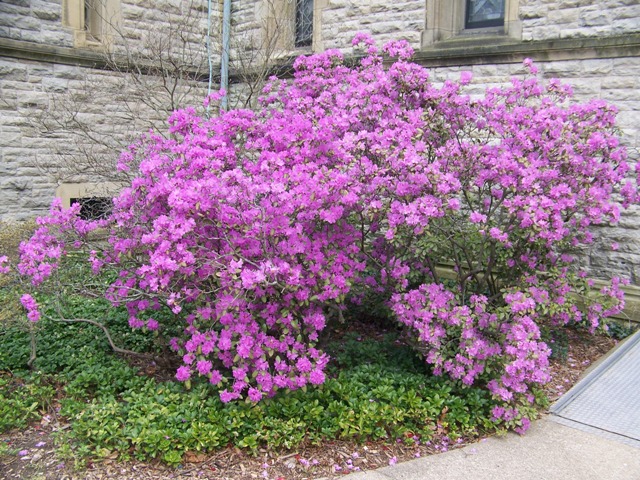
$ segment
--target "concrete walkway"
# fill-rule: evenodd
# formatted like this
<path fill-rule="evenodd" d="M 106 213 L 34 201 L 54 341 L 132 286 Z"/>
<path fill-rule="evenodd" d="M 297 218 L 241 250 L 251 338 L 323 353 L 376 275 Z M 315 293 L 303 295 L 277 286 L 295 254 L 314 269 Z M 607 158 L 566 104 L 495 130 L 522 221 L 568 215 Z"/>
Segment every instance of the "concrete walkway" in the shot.
<path fill-rule="evenodd" d="M 534 423 L 527 435 L 509 434 L 501 438 L 494 437 L 478 443 L 442 454 L 422 458 L 373 471 L 346 475 L 347 480 L 633 480 L 640 480 L 640 449 L 590 433 L 585 432 L 563 425 L 546 417 Z"/>
<path fill-rule="evenodd" d="M 351 480 L 640 480 L 640 429 L 636 426 L 640 411 L 640 382 L 636 378 L 640 372 L 640 330 L 616 349 L 552 407 L 559 415 L 547 415 L 534 423 L 528 433 L 522 437 L 511 433 L 503 437 L 493 437 L 464 448 L 399 464 L 374 471 L 351 474 L 343 477 Z"/>

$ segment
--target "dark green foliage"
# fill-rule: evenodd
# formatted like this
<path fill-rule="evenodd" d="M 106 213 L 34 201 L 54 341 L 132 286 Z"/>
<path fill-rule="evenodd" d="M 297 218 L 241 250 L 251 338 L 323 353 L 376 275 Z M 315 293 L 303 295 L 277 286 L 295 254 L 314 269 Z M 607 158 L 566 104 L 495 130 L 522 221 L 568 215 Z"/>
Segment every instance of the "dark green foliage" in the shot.
<path fill-rule="evenodd" d="M 326 346 L 334 360 L 326 383 L 318 388 L 280 393 L 259 403 L 222 403 L 203 382 L 196 382 L 190 391 L 181 384 L 166 382 L 140 375 L 138 370 L 112 354 L 101 330 L 89 324 L 62 324 L 44 319 L 37 324 L 38 357 L 34 365 L 39 374 L 27 374 L 25 368 L 29 353 L 29 334 L 15 326 L 5 328 L 0 339 L 0 371 L 21 373 L 20 388 L 7 388 L 9 375 L 2 377 L 0 401 L 0 429 L 21 428 L 44 412 L 56 392 L 45 380 L 59 383 L 61 414 L 72 423 L 61 443 L 62 454 L 77 456 L 88 455 L 102 457 L 116 453 L 122 458 L 134 457 L 141 460 L 159 458 L 170 464 L 179 464 L 185 451 L 210 451 L 231 445 L 255 451 L 259 448 L 292 449 L 304 444 L 317 444 L 336 439 L 361 441 L 405 438 L 408 433 L 428 438 L 436 432 L 444 432 L 452 438 L 492 428 L 491 409 L 494 404 L 486 391 L 467 387 L 443 378 L 429 376 L 422 360 L 393 333 L 376 340 L 351 332 Z M 128 348 L 154 351 L 154 344 L 147 338 L 150 334 L 122 327 L 123 311 L 105 307 L 101 301 L 77 299 L 70 314 L 102 319 L 112 331 L 115 340 Z"/>
<path fill-rule="evenodd" d="M 542 338 L 551 350 L 551 354 L 549 358 L 564 361 L 567 359 L 569 348 L 569 337 L 565 327 L 560 327 L 544 326 L 541 330 Z"/>
<path fill-rule="evenodd" d="M 42 413 L 46 411 L 50 403 L 55 396 L 55 388 L 50 385 L 39 375 L 32 375 L 22 378 L 18 377 L 0 376 L 0 433 L 15 428 L 24 428 L 32 421 L 39 419 Z"/>
<path fill-rule="evenodd" d="M 613 321 L 608 324 L 607 334 L 617 340 L 621 340 L 635 333 L 639 328 L 637 324 L 633 324 L 630 322 Z"/>

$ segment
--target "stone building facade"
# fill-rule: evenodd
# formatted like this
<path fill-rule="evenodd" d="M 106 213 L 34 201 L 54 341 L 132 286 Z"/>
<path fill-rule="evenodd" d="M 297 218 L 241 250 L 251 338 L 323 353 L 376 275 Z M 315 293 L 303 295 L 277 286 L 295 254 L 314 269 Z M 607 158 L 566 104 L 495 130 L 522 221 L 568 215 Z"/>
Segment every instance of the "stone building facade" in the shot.
<path fill-rule="evenodd" d="M 216 76 L 220 59 L 219 39 L 223 0 L 214 1 L 210 16 L 206 1 L 102 0 L 102 24 L 89 17 L 98 0 L 0 0 L 0 219 L 22 218 L 43 212 L 62 183 L 73 190 L 73 181 L 43 173 L 40 163 L 54 165 L 62 152 L 69 159 L 84 152 L 75 144 L 60 153 L 60 144 L 68 141 L 56 128 L 44 136 L 32 125 L 35 112 L 53 112 L 57 97 L 75 91 L 83 94 L 76 106 L 82 118 L 114 137 L 113 150 L 141 128 L 157 125 L 170 109 L 202 97 L 207 81 L 207 44 Z M 523 73 L 522 59 L 533 58 L 543 78 L 557 77 L 572 84 L 578 101 L 599 97 L 618 106 L 620 135 L 633 162 L 637 162 L 640 148 L 640 2 L 633 0 L 399 0 L 395 2 L 375 0 L 231 0 L 231 98 L 240 99 L 248 90 L 243 71 L 267 72 L 260 64 L 287 63 L 293 56 L 336 47 L 350 54 L 352 37 L 359 31 L 368 31 L 381 43 L 390 39 L 405 39 L 416 49 L 416 61 L 428 67 L 435 82 L 458 77 L 461 71 L 470 70 L 474 74 L 470 92 L 481 92 L 486 86 L 502 84 Z M 157 60 L 158 31 L 180 33 L 194 63 L 181 88 L 192 80 L 190 92 L 156 110 L 143 103 L 134 107 L 123 104 L 127 72 L 105 61 L 105 50 L 128 58 L 132 51 L 149 62 Z M 640 209 L 635 207 L 626 212 L 618 226 L 603 229 L 587 260 L 597 276 L 621 275 L 640 287 Z M 103 79 L 108 96 L 86 91 L 87 80 Z M 163 72 L 148 70 L 146 92 L 162 84 Z M 206 43 L 207 24 L 211 25 L 211 42 Z M 188 29 L 179 19 L 189 13 Z M 90 175 L 77 183 L 91 182 Z M 611 247 L 613 242 L 620 244 L 616 252 Z"/>
<path fill-rule="evenodd" d="M 142 132 L 161 127 L 170 113 L 177 108 L 202 101 L 206 94 L 209 68 L 207 60 L 206 36 L 208 19 L 207 2 L 203 0 L 122 1 L 118 0 L 0 0 L 0 219 L 24 219 L 46 212 L 54 196 L 59 195 L 67 201 L 93 194 L 92 189 L 105 190 L 99 195 L 105 195 L 114 189 L 114 166 L 119 152 Z M 213 9 L 211 19 L 215 26 L 219 23 L 219 9 Z"/>

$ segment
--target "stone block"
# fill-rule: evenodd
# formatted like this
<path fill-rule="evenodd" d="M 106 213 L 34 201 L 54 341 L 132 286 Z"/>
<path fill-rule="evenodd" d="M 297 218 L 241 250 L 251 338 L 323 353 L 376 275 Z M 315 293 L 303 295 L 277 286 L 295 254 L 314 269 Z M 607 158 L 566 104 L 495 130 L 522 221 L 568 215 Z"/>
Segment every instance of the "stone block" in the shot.
<path fill-rule="evenodd" d="M 20 5 L 16 5 L 9 2 L 0 2 L 0 16 L 3 16 L 7 18 L 12 17 L 22 16 L 24 17 L 29 16 L 30 10 L 28 6 Z"/>
<path fill-rule="evenodd" d="M 592 98 L 596 97 L 600 94 L 601 88 L 601 79 L 598 78 L 594 79 L 581 79 L 573 79 L 570 83 L 577 98 L 583 97 Z"/>
<path fill-rule="evenodd" d="M 638 99 L 638 91 L 631 91 L 627 89 L 611 89 L 613 88 L 602 91 L 602 98 L 609 101 L 614 102 L 619 102 L 632 101 Z"/>
<path fill-rule="evenodd" d="M 64 65 L 60 65 L 58 64 L 53 66 L 53 71 L 52 73 L 55 78 L 70 80 L 76 80 L 83 81 L 86 77 L 86 70 L 76 66 Z"/>
<path fill-rule="evenodd" d="M 36 19 L 28 16 L 24 16 L 15 14 L 2 14 L 0 17 L 0 26 L 5 26 L 20 30 L 21 31 L 39 31 L 41 23 Z"/>
<path fill-rule="evenodd" d="M 595 76 L 610 75 L 613 69 L 613 62 L 608 59 L 598 59 L 594 60 L 586 60 L 582 61 L 582 66 L 581 68 L 584 76 L 587 77 Z"/>
<path fill-rule="evenodd" d="M 57 93 L 65 93 L 68 89 L 68 80 L 61 78 L 53 78 L 49 77 L 47 78 L 43 78 L 42 83 L 43 88 L 46 92 Z"/>
<path fill-rule="evenodd" d="M 554 25 L 545 25 L 534 29 L 532 32 L 533 40 L 548 40 L 560 38 L 561 27 Z"/>
<path fill-rule="evenodd" d="M 21 147 L 21 133 L 20 129 L 16 128 L 7 127 L 3 127 L 0 131 L 0 147 Z"/>
<path fill-rule="evenodd" d="M 546 77 L 552 77 L 567 78 L 580 77 L 582 73 L 582 66 L 581 61 L 577 60 L 568 61 L 550 62 L 542 64 L 540 70 L 544 75 Z"/>
<path fill-rule="evenodd" d="M 588 9 L 584 9 L 580 14 L 579 24 L 584 27 L 601 26 L 607 26 L 611 24 L 611 16 L 607 9 L 603 9 L 596 7 L 597 8 L 586 10 Z"/>
<path fill-rule="evenodd" d="M 19 6 L 26 7 L 30 7 L 30 0 L 3 0 L 4 3 Z"/>
<path fill-rule="evenodd" d="M 569 8 L 565 9 L 557 10 L 552 10 L 548 12 L 547 16 L 544 18 L 545 22 L 555 25 L 566 24 L 575 24 L 578 22 L 580 15 L 580 10 L 577 8 Z"/>
<path fill-rule="evenodd" d="M 16 62 L 4 62 L 0 61 L 0 79 L 4 81 L 11 80 L 21 82 L 27 81 L 27 68 L 23 65 Z"/>
<path fill-rule="evenodd" d="M 627 76 L 608 76 L 602 80 L 602 89 L 627 89 L 631 90 L 636 89 L 638 84 L 637 77 Z"/>
<path fill-rule="evenodd" d="M 613 21 L 611 25 L 611 30 L 612 34 L 619 35 L 627 33 L 638 33 L 640 30 L 639 22 L 640 23 L 639 18 L 625 18 L 623 19 L 618 19 Z"/>
<path fill-rule="evenodd" d="M 57 22 L 61 20 L 61 7 L 49 3 L 35 2 L 31 10 L 34 15 L 39 19 L 48 21 Z"/>
<path fill-rule="evenodd" d="M 23 108 L 38 107 L 45 107 L 49 102 L 49 97 L 46 93 L 38 91 L 24 91 L 18 98 L 18 102 L 19 106 Z"/>
<path fill-rule="evenodd" d="M 612 17 L 614 22 L 621 19 L 630 19 L 635 20 L 636 30 L 639 30 L 638 20 L 640 17 L 640 4 L 636 2 L 633 6 L 629 6 L 618 8 L 612 10 Z"/>

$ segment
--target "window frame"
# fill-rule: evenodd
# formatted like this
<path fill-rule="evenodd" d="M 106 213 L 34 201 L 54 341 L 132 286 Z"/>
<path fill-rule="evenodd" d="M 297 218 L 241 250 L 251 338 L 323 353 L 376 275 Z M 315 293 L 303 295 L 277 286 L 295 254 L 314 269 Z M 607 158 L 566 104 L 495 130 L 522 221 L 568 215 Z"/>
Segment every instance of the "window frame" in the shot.
<path fill-rule="evenodd" d="M 467 0 L 426 0 L 426 22 L 425 29 L 422 33 L 422 47 L 428 48 L 448 40 L 462 40 L 466 38 L 481 35 L 494 38 L 496 43 L 502 43 L 506 40 L 522 41 L 522 23 L 519 17 L 519 6 L 520 0 L 505 0 L 504 13 L 504 20 L 500 25 L 474 28 L 466 28 Z"/>
<path fill-rule="evenodd" d="M 118 194 L 122 187 L 121 185 L 111 182 L 99 182 L 95 183 L 62 183 L 56 188 L 55 197 L 60 198 L 62 203 L 63 208 L 68 209 L 74 203 L 82 203 L 82 199 L 92 199 L 99 198 L 112 199 Z"/>
<path fill-rule="evenodd" d="M 62 25 L 72 28 L 74 35 L 74 47 L 79 48 L 106 48 L 111 49 L 114 35 L 120 23 L 121 15 L 121 0 L 62 0 Z M 88 15 L 89 11 L 94 14 Z"/>
<path fill-rule="evenodd" d="M 304 45 L 299 45 L 296 38 L 296 11 L 299 0 L 263 0 L 257 18 L 263 25 L 262 30 L 266 40 L 264 44 L 270 44 L 269 38 L 275 38 L 275 48 L 281 52 L 276 57 L 302 53 L 310 51 L 317 52 L 323 50 L 323 46 L 321 26 L 322 11 L 327 5 L 330 0 L 312 0 L 313 5 L 311 43 Z"/>

